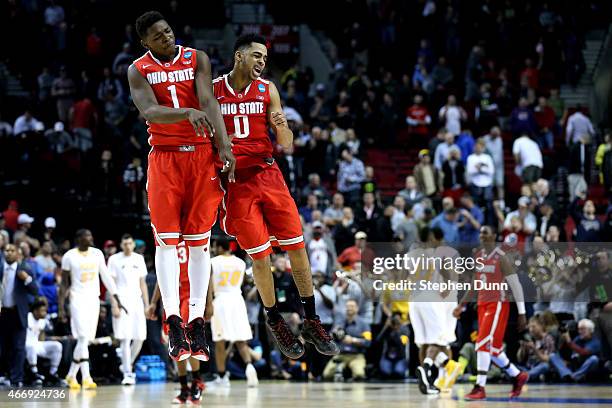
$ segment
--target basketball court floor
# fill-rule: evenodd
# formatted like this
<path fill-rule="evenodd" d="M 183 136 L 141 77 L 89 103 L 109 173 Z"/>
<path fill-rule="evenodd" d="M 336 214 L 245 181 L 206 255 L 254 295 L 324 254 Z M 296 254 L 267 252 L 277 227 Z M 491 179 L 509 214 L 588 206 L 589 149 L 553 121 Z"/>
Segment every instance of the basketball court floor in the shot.
<path fill-rule="evenodd" d="M 201 407 L 270 408 L 388 408 L 412 406 L 438 408 L 446 408 L 463 407 L 467 408 L 520 407 L 528 406 L 539 407 L 612 407 L 612 386 L 552 385 L 528 385 L 527 389 L 520 398 L 510 401 L 507 396 L 511 385 L 487 385 L 488 400 L 475 402 L 465 401 L 462 397 L 471 390 L 471 385 L 457 384 L 450 395 L 428 397 L 420 394 L 415 384 L 365 383 L 297 383 L 262 381 L 258 388 L 249 389 L 244 382 L 235 381 L 230 388 L 208 388 L 203 396 Z M 171 402 L 177 391 L 177 384 L 169 383 L 148 383 L 131 387 L 121 386 L 104 386 L 95 391 L 80 391 L 70 393 L 68 401 L 58 402 L 2 402 L 1 407 L 30 407 L 107 408 L 158 407 L 171 406 Z"/>

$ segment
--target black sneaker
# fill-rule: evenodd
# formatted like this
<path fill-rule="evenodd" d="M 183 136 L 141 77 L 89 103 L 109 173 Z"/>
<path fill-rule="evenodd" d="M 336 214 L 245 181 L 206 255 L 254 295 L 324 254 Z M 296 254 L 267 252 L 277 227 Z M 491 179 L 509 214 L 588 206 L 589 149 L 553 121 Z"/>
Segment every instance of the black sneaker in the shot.
<path fill-rule="evenodd" d="M 314 319 L 304 319 L 304 322 L 301 334 L 304 340 L 314 345 L 314 346 L 318 352 L 324 355 L 333 356 L 338 355 L 340 351 L 339 347 L 322 326 L 318 316 Z"/>
<path fill-rule="evenodd" d="M 205 388 L 205 383 L 200 379 L 195 379 L 197 380 L 193 380 L 191 387 L 190 394 L 190 402 L 193 404 L 199 404 L 200 402 L 202 393 Z"/>
<path fill-rule="evenodd" d="M 291 331 L 289 327 L 283 318 L 272 324 L 268 321 L 265 322 L 270 331 L 275 342 L 283 354 L 292 359 L 299 359 L 304 354 L 305 350 L 303 345 Z"/>
<path fill-rule="evenodd" d="M 208 361 L 210 353 L 205 334 L 205 327 L 203 318 L 196 318 L 186 326 L 186 333 L 189 344 L 190 352 L 192 357 L 201 361 Z"/>
<path fill-rule="evenodd" d="M 426 369 L 422 366 L 418 366 L 416 371 L 416 375 L 418 382 L 419 391 L 423 394 L 428 395 L 432 395 L 439 394 L 440 390 L 429 382 L 429 376 Z"/>
<path fill-rule="evenodd" d="M 190 393 L 190 388 L 186 385 L 181 387 L 181 390 L 179 394 L 173 399 L 172 404 L 181 405 L 185 404 L 189 401 L 191 392 Z"/>
<path fill-rule="evenodd" d="M 168 342 L 169 356 L 176 361 L 181 361 L 190 357 L 190 347 L 185 334 L 185 330 L 182 319 L 175 315 L 171 315 L 166 321 L 168 325 L 168 335 L 169 339 Z"/>

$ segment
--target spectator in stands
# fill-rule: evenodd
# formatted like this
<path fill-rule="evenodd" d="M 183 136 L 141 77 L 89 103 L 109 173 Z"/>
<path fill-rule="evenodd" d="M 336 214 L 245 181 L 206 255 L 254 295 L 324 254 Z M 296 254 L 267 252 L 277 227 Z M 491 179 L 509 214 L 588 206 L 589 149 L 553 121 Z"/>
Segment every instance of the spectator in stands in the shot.
<path fill-rule="evenodd" d="M 529 107 L 529 103 L 526 97 L 520 97 L 518 106 L 512 111 L 510 121 L 510 127 L 512 132 L 515 136 L 522 135 L 534 135 L 537 127 L 533 113 Z"/>
<path fill-rule="evenodd" d="M 542 178 L 538 179 L 533 188 L 533 194 L 539 206 L 546 202 L 549 203 L 556 211 L 558 208 L 558 202 L 555 191 L 550 189 L 550 184 L 548 180 Z"/>
<path fill-rule="evenodd" d="M 67 123 L 69 119 L 69 113 L 70 109 L 73 104 L 76 91 L 76 86 L 74 81 L 68 75 L 67 67 L 62 66 L 59 72 L 59 76 L 53 82 L 51 91 L 51 95 L 56 99 L 57 117 L 62 122 Z"/>
<path fill-rule="evenodd" d="M 571 202 L 576 196 L 576 191 L 586 191 L 588 186 L 591 182 L 591 171 L 593 160 L 593 154 L 591 146 L 591 139 L 589 135 L 585 134 L 579 138 L 577 143 L 572 144 L 570 147 L 568 169 L 568 188 Z"/>
<path fill-rule="evenodd" d="M 302 200 L 306 200 L 310 194 L 314 194 L 320 204 L 325 204 L 329 202 L 329 195 L 325 187 L 321 183 L 321 179 L 318 173 L 312 173 L 308 175 L 308 183 L 302 190 L 302 195 L 301 193 Z"/>
<path fill-rule="evenodd" d="M 440 128 L 436 133 L 435 137 L 431 138 L 428 144 L 428 148 L 430 156 L 433 160 L 435 157 L 435 153 L 437 149 L 438 145 L 439 145 L 445 141 L 445 136 L 447 132 L 445 128 Z M 435 166 L 435 161 L 434 164 Z"/>
<path fill-rule="evenodd" d="M 529 87 L 534 89 L 538 89 L 539 81 L 539 72 L 536 66 L 534 68 L 534 64 L 531 58 L 527 58 L 525 61 L 525 68 L 521 71 L 520 75 L 520 79 L 526 81 Z"/>
<path fill-rule="evenodd" d="M 491 205 L 493 198 L 493 186 L 495 166 L 490 155 L 485 152 L 485 141 L 481 138 L 476 142 L 474 153 L 469 156 L 467 160 L 466 171 L 466 179 L 471 195 L 479 206 L 487 207 L 489 220 L 493 217 Z"/>
<path fill-rule="evenodd" d="M 449 95 L 447 99 L 447 103 L 440 109 L 438 115 L 441 122 L 447 131 L 456 136 L 461 133 L 461 122 L 467 120 L 467 114 L 463 108 L 457 105 L 456 101 L 456 97 L 453 95 Z"/>
<path fill-rule="evenodd" d="M 404 198 L 398 195 L 394 197 L 392 206 L 390 206 L 393 212 L 391 218 L 391 227 L 394 232 L 396 231 L 397 227 L 401 221 L 405 218 L 405 214 L 406 202 Z"/>
<path fill-rule="evenodd" d="M 574 220 L 576 227 L 574 232 L 576 242 L 601 242 L 601 236 L 603 228 L 602 222 L 598 218 L 596 214 L 596 208 L 592 200 L 586 200 L 586 194 L 584 191 L 578 191 L 575 198 L 570 205 L 568 209 L 570 215 Z M 579 210 L 578 205 L 578 200 L 585 200 L 582 211 Z"/>
<path fill-rule="evenodd" d="M 59 274 L 57 270 L 57 264 L 53 258 L 53 243 L 50 241 L 45 241 L 42 246 L 39 254 L 34 258 L 39 267 L 39 274 L 38 278 L 39 294 L 47 299 L 47 308 L 50 313 L 56 313 L 58 301 L 57 302 L 58 286 L 57 278 Z"/>
<path fill-rule="evenodd" d="M 440 172 L 431 163 L 431 158 L 427 149 L 423 149 L 418 152 L 419 163 L 414 167 L 413 174 L 416 182 L 417 188 L 424 196 L 432 198 L 439 192 L 440 182 Z"/>
<path fill-rule="evenodd" d="M 505 196 L 504 191 L 504 175 L 505 169 L 504 158 L 503 141 L 501 137 L 501 130 L 498 126 L 494 126 L 490 130 L 488 134 L 483 137 L 485 143 L 486 151 L 492 158 L 495 169 L 494 178 L 494 185 L 497 190 L 497 198 L 503 200 Z"/>
<path fill-rule="evenodd" d="M 31 248 L 28 242 L 22 240 L 17 244 L 20 250 L 22 258 L 22 262 L 26 263 L 32 276 L 35 280 L 39 279 L 43 272 L 42 268 L 40 266 L 32 254 Z"/>
<path fill-rule="evenodd" d="M 414 103 L 406 111 L 406 123 L 408 124 L 408 128 L 411 135 L 411 140 L 420 145 L 425 144 L 429 135 L 429 127 L 431 124 L 431 117 L 426 107 L 423 103 L 423 96 L 418 94 L 414 96 Z"/>
<path fill-rule="evenodd" d="M 480 87 L 479 96 L 479 103 L 476 108 L 475 114 L 475 118 L 478 124 L 478 129 L 487 129 L 498 124 L 499 123 L 500 107 L 493 95 L 491 84 L 487 82 L 482 84 Z"/>
<path fill-rule="evenodd" d="M 357 224 L 360 230 L 365 232 L 372 240 L 379 241 L 380 235 L 379 232 L 379 224 L 383 216 L 381 208 L 377 205 L 374 194 L 370 193 L 364 193 L 361 207 L 356 211 L 355 216 Z M 380 240 L 384 240 L 384 238 Z"/>
<path fill-rule="evenodd" d="M 374 194 L 377 202 L 381 202 L 380 196 L 375 179 L 374 172 L 374 168 L 371 166 L 365 166 L 365 177 L 361 184 L 361 196 L 366 193 L 370 193 Z"/>
<path fill-rule="evenodd" d="M 567 365 L 560 355 L 556 353 L 551 354 L 550 358 L 550 362 L 561 378 L 566 381 L 583 381 L 589 374 L 593 373 L 597 370 L 599 363 L 599 355 L 601 351 L 601 340 L 594 334 L 595 324 L 590 319 L 583 319 L 578 322 L 578 331 L 579 335 L 572 340 L 567 330 L 560 335 L 561 341 L 560 351 L 568 348 L 572 351 L 571 359 Z"/>
<path fill-rule="evenodd" d="M 340 163 L 338 173 L 338 179 L 337 183 L 338 187 L 338 191 L 344 195 L 345 199 L 349 205 L 354 205 L 359 199 L 359 195 L 361 188 L 361 184 L 365 177 L 365 171 L 363 162 L 352 155 L 348 149 L 344 149 L 341 154 L 342 161 Z"/>
<path fill-rule="evenodd" d="M 459 149 L 453 146 L 449 151 L 449 157 L 445 159 L 442 166 L 443 184 L 443 195 L 452 197 L 455 199 L 459 198 L 465 187 L 465 167 L 461 159 L 461 154 Z"/>
<path fill-rule="evenodd" d="M 405 188 L 399 191 L 398 195 L 405 199 L 406 205 L 412 206 L 419 202 L 424 198 L 424 194 L 419 190 L 416 182 L 416 178 L 413 176 L 407 176 L 405 180 Z"/>
<path fill-rule="evenodd" d="M 444 241 L 449 244 L 458 243 L 460 242 L 459 227 L 458 216 L 458 212 L 455 207 L 451 207 L 446 209 L 440 214 L 433 219 L 430 224 L 430 228 L 437 228 L 441 229 L 444 235 Z"/>
<path fill-rule="evenodd" d="M 605 185 L 606 177 L 609 179 L 612 173 L 612 132 L 609 130 L 607 130 L 604 135 L 602 143 L 598 147 L 596 151 L 595 158 L 595 164 L 599 171 L 599 182 Z"/>
<path fill-rule="evenodd" d="M 566 132 L 566 144 L 569 146 L 576 143 L 579 143 L 583 135 L 587 135 L 592 138 L 595 134 L 591 119 L 584 114 L 580 105 L 579 105 L 574 113 L 570 115 L 567 121 Z"/>
<path fill-rule="evenodd" d="M 337 380 L 343 380 L 343 373 L 345 368 L 349 368 L 353 380 L 364 380 L 366 363 L 365 354 L 370 345 L 371 339 L 371 334 L 369 326 L 358 315 L 359 308 L 356 300 L 350 300 L 346 302 L 346 312 L 344 321 L 340 322 L 336 322 L 332 333 L 341 346 L 341 352 L 328 363 L 323 372 L 323 378 L 329 380 L 337 376 Z"/>
<path fill-rule="evenodd" d="M 21 242 L 27 242 L 36 252 L 40 247 L 40 242 L 36 239 L 30 236 L 28 233 L 34 220 L 34 218 L 25 213 L 23 213 L 18 216 L 18 228 L 15 232 L 13 238 L 14 243 L 18 245 Z"/>
<path fill-rule="evenodd" d="M 343 217 L 344 199 L 343 195 L 339 193 L 335 193 L 332 198 L 332 203 L 323 213 L 323 219 L 326 225 L 330 227 L 330 228 L 340 223 Z"/>
<path fill-rule="evenodd" d="M 453 71 L 448 67 L 446 59 L 444 56 L 438 57 L 438 62 L 433 68 L 431 75 L 435 87 L 437 91 L 445 91 L 451 84 L 454 78 Z"/>
<path fill-rule="evenodd" d="M 50 241 L 54 246 L 54 233 L 57 226 L 57 223 L 54 217 L 47 217 L 44 222 L 44 225 L 45 229 L 43 233 L 43 240 L 46 241 Z"/>
<path fill-rule="evenodd" d="M 37 76 L 38 94 L 37 92 L 39 102 L 44 103 L 50 98 L 54 79 L 55 79 L 51 73 L 48 67 L 44 66 L 42 72 Z"/>
<path fill-rule="evenodd" d="M 479 207 L 475 205 L 474 200 L 469 193 L 464 193 L 461 199 L 461 204 L 463 208 L 459 210 L 459 218 L 458 222 L 459 228 L 459 239 L 462 244 L 471 245 L 477 245 L 479 242 L 479 233 L 481 225 L 484 223 L 484 215 Z"/>
<path fill-rule="evenodd" d="M 4 210 L 2 214 L 4 218 L 6 228 L 13 232 L 17 230 L 18 226 L 18 218 L 20 214 L 18 210 L 18 202 L 15 200 L 10 200 L 6 210 Z"/>
<path fill-rule="evenodd" d="M 525 133 L 514 141 L 512 151 L 516 161 L 515 174 L 522 178 L 524 184 L 530 184 L 539 179 L 543 168 L 543 161 L 542 154 L 538 145 Z"/>
<path fill-rule="evenodd" d="M 562 224 L 559 218 L 555 212 L 554 208 L 551 202 L 547 200 L 542 203 L 539 208 L 536 231 L 538 235 L 544 238 L 548 231 L 551 226 L 556 226 L 560 230 Z"/>
<path fill-rule="evenodd" d="M 317 197 L 314 193 L 310 193 L 307 198 L 306 205 L 300 207 L 299 211 L 300 215 L 304 218 L 304 221 L 308 223 L 312 222 L 312 212 L 319 209 L 319 205 Z"/>
<path fill-rule="evenodd" d="M 98 87 L 97 96 L 98 100 L 102 102 L 106 101 L 107 96 L 109 93 L 119 99 L 123 99 L 124 92 L 123 87 L 121 83 L 118 79 L 114 77 L 110 68 L 106 66 L 103 71 L 103 78 L 101 82 Z"/>
<path fill-rule="evenodd" d="M 27 264 L 22 261 L 20 251 L 16 245 L 8 244 L 4 250 L 4 256 L 0 263 L 0 280 L 2 288 L 2 294 L 0 314 L 0 348 L 2 352 L 2 358 L 5 362 L 4 367 L 9 367 L 9 376 L 12 387 L 23 387 L 23 369 L 26 357 L 25 348 L 27 328 L 27 315 L 29 311 L 29 295 L 34 296 L 38 293 L 38 286 L 31 273 Z"/>
<path fill-rule="evenodd" d="M 15 136 L 19 136 L 25 133 L 26 134 L 36 132 L 40 132 L 44 130 L 44 124 L 33 116 L 30 110 L 26 110 L 23 115 L 19 116 L 16 120 L 13 127 L 13 133 Z"/>
<path fill-rule="evenodd" d="M 62 122 L 59 121 L 55 123 L 54 128 L 45 131 L 44 136 L 46 137 L 48 145 L 51 150 L 58 155 L 61 155 L 66 152 L 69 151 L 75 147 L 74 141 L 71 135 L 66 131 Z"/>
<path fill-rule="evenodd" d="M 355 156 L 359 156 L 361 143 L 356 134 L 354 128 L 350 128 L 346 130 L 345 137 L 345 141 L 341 144 L 340 148 L 341 150 L 345 148 L 349 149 L 350 152 Z"/>
<path fill-rule="evenodd" d="M 401 240 L 404 249 L 408 251 L 413 244 L 418 241 L 418 233 L 419 229 L 416 223 L 412 206 L 406 205 L 405 211 L 404 218 L 400 221 L 395 230 L 395 237 Z"/>
<path fill-rule="evenodd" d="M 9 232 L 5 229 L 6 225 L 5 219 L 3 213 L 0 213 L 0 236 L 2 236 L 4 241 L 4 243 L 8 243 L 10 240 L 10 236 Z M 0 250 L 2 249 L 4 248 L 0 248 Z"/>
<path fill-rule="evenodd" d="M 75 137 L 75 145 L 80 151 L 84 153 L 88 151 L 93 147 L 94 141 L 94 133 L 98 123 L 98 115 L 97 110 L 92 101 L 88 96 L 84 95 L 76 101 L 72 107 L 70 113 L 70 125 Z"/>
<path fill-rule="evenodd" d="M 333 237 L 336 247 L 336 252 L 340 253 L 353 244 L 354 236 L 359 230 L 354 218 L 354 214 L 352 208 L 348 207 L 344 207 L 342 211 L 343 215 L 341 220 L 335 227 Z"/>
<path fill-rule="evenodd" d="M 537 220 L 534 214 L 530 210 L 530 199 L 525 196 L 521 196 L 518 201 L 518 209 L 511 212 L 507 214 L 504 220 L 503 225 L 505 229 L 510 229 L 512 226 L 512 220 L 515 219 L 519 220 L 521 224 L 521 231 L 528 236 L 534 233 L 537 227 Z"/>
<path fill-rule="evenodd" d="M 376 339 L 376 343 L 382 343 L 382 353 L 379 364 L 379 368 L 385 378 L 404 379 L 406 375 L 407 367 L 406 352 L 408 340 L 408 327 L 402 324 L 401 318 L 398 314 L 394 314 L 386 319 L 385 324 Z"/>
<path fill-rule="evenodd" d="M 331 276 L 331 271 L 335 261 L 336 253 L 333 243 L 328 234 L 325 233 L 325 226 L 319 221 L 314 221 L 312 224 L 312 238 L 307 242 L 307 247 L 311 268 L 312 271 L 322 273 L 326 276 Z"/>
<path fill-rule="evenodd" d="M 354 237 L 354 245 L 343 250 L 339 255 L 337 261 L 340 266 L 353 270 L 357 262 L 365 263 L 364 260 L 373 258 L 373 252 L 367 245 L 367 239 L 368 237 L 366 233 L 362 231 L 358 231 Z"/>
<path fill-rule="evenodd" d="M 444 142 L 437 145 L 434 155 L 434 167 L 441 171 L 443 162 L 449 157 L 449 153 L 450 149 L 454 147 L 460 151 L 459 147 L 455 143 L 455 136 L 452 132 L 448 131 L 444 134 Z"/>
<path fill-rule="evenodd" d="M 534 112 L 535 119 L 538 126 L 538 143 L 541 149 L 554 149 L 554 135 L 556 124 L 556 119 L 554 111 L 548 104 L 546 97 L 540 96 L 538 99 L 538 105 L 535 107 Z"/>
<path fill-rule="evenodd" d="M 517 353 L 517 357 L 518 363 L 522 365 L 528 370 L 530 382 L 543 381 L 550 370 L 550 365 L 549 361 L 552 354 L 556 352 L 556 343 L 554 338 L 546 329 L 538 317 L 534 316 L 529 319 L 528 327 L 530 340 L 521 340 L 519 349 Z"/>
<path fill-rule="evenodd" d="M 128 67 L 133 63 L 135 57 L 132 53 L 131 47 L 130 43 L 127 42 L 123 44 L 122 51 L 117 54 L 113 62 L 112 69 L 113 74 L 120 78 L 126 77 Z"/>
<path fill-rule="evenodd" d="M 116 138 L 118 141 L 121 137 L 121 129 L 128 112 L 128 107 L 120 98 L 110 92 L 106 94 L 104 106 L 104 118 L 112 143 Z"/>
<path fill-rule="evenodd" d="M 473 153 L 475 142 L 474 138 L 473 138 L 471 130 L 465 128 L 458 136 L 455 141 L 455 143 L 459 148 L 461 152 L 461 159 L 466 165 L 468 156 Z"/>
<path fill-rule="evenodd" d="M 125 169 L 123 175 L 123 181 L 126 192 L 128 207 L 140 213 L 143 209 L 143 196 L 144 186 L 143 182 L 144 178 L 144 172 L 142 168 L 140 157 L 133 157 L 132 160 Z"/>

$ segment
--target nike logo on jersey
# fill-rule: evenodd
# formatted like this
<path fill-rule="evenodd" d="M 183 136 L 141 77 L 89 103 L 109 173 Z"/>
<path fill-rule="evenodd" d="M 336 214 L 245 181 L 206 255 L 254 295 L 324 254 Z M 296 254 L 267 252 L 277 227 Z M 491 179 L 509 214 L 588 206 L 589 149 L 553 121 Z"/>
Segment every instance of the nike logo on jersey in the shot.
<path fill-rule="evenodd" d="M 219 96 L 218 95 L 217 100 L 223 99 L 221 98 L 225 98 L 225 96 Z"/>
<path fill-rule="evenodd" d="M 150 64 L 145 64 L 147 65 L 142 65 L 142 68 L 145 69 L 150 66 L 152 65 Z"/>
<path fill-rule="evenodd" d="M 195 304 L 190 304 L 190 306 L 194 307 L 197 305 Z"/>
<path fill-rule="evenodd" d="M 211 177 L 211 181 L 213 181 L 217 179 L 217 177 Z"/>

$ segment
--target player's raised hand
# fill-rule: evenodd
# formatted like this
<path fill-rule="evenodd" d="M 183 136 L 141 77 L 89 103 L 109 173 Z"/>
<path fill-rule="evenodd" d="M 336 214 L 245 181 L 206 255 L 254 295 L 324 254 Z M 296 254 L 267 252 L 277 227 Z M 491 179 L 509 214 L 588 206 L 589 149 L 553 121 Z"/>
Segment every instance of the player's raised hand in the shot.
<path fill-rule="evenodd" d="M 215 132 L 214 126 L 213 126 L 205 112 L 195 109 L 189 109 L 187 112 L 187 118 L 192 125 L 197 135 L 204 137 L 207 131 L 211 138 Z"/>
<path fill-rule="evenodd" d="M 219 146 L 219 157 L 223 165 L 222 172 L 228 172 L 228 182 L 235 182 L 235 170 L 236 160 L 231 150 L 231 145 L 229 144 L 226 146 Z"/>
<path fill-rule="evenodd" d="M 274 126 L 279 127 L 288 127 L 287 119 L 283 111 L 279 111 L 277 112 L 271 112 L 271 120 Z"/>

